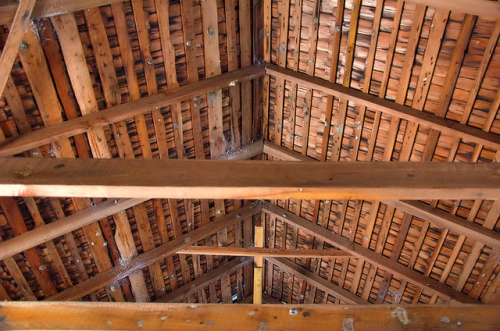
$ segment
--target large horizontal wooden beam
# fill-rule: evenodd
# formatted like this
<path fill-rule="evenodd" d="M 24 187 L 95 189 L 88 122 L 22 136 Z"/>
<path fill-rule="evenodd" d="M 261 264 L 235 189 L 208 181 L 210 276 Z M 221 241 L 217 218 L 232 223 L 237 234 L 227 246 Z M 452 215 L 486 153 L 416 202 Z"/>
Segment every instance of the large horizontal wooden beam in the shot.
<path fill-rule="evenodd" d="M 383 200 L 384 203 L 395 207 L 415 216 L 434 223 L 439 226 L 446 228 L 469 238 L 476 240 L 492 247 L 496 247 L 500 246 L 500 233 L 493 231 L 475 223 L 470 222 L 457 216 L 451 214 L 418 201 Z M 313 159 L 265 140 L 263 152 L 268 155 L 286 161 L 309 161 Z"/>
<path fill-rule="evenodd" d="M 95 276 L 59 293 L 48 298 L 49 301 L 76 300 L 96 290 L 121 279 L 166 257 L 207 237 L 241 219 L 245 219 L 260 211 L 260 207 L 254 204 L 248 204 L 241 208 L 224 216 L 209 224 L 185 234 L 146 253 L 140 255 L 133 259 L 126 261 L 119 265 L 100 273 Z"/>
<path fill-rule="evenodd" d="M 200 160 L 171 160 L 143 159 L 139 160 L 111 159 L 0 158 L 0 196 L 34 196 L 152 198 L 197 199 L 367 199 L 371 200 L 394 199 L 480 199 L 500 198 L 500 163 L 471 164 L 467 163 L 426 163 L 414 162 L 410 163 L 330 162 L 326 163 L 314 162 L 232 161 Z"/>
<path fill-rule="evenodd" d="M 227 247 L 191 246 L 177 252 L 177 254 L 206 255 L 229 256 L 275 257 L 277 258 L 281 257 L 296 258 L 347 258 L 352 257 L 352 255 L 343 251 L 330 249 L 330 250 L 295 249 L 285 249 L 263 248 L 253 247 L 255 248 L 239 247 Z"/>
<path fill-rule="evenodd" d="M 403 211 L 433 223 L 437 225 L 450 230 L 456 233 L 467 237 L 492 247 L 500 247 L 500 233 L 491 230 L 480 225 L 454 215 L 419 201 L 408 201 L 384 200 L 383 203 L 390 205 Z"/>
<path fill-rule="evenodd" d="M 351 101 L 356 104 L 365 106 L 374 111 L 378 111 L 402 118 L 407 120 L 442 132 L 446 134 L 479 144 L 485 145 L 496 149 L 500 149 L 500 135 L 483 131 L 479 129 L 421 111 L 384 99 L 368 94 L 356 89 L 350 88 L 299 72 L 272 64 L 266 64 L 266 73 L 273 76 L 286 79 L 288 81 L 300 84 L 300 85 L 320 91 L 333 96 Z"/>
<path fill-rule="evenodd" d="M 47 127 L 0 142 L 0 157 L 8 156 L 16 154 L 41 146 L 45 144 L 54 143 L 61 139 L 66 138 L 117 122 L 142 114 L 148 111 L 169 105 L 222 88 L 227 87 L 230 83 L 235 81 L 240 82 L 248 81 L 264 75 L 264 66 L 251 66 L 202 80 L 140 99 L 132 101 L 101 111 L 69 120 L 59 124 Z"/>
<path fill-rule="evenodd" d="M 252 262 L 252 258 L 240 257 L 241 258 L 236 258 L 229 262 L 222 265 L 187 284 L 159 298 L 156 302 L 179 302 L 187 298 L 200 290 L 204 289 L 211 283 L 219 280 L 245 266 Z"/>
<path fill-rule="evenodd" d="M 95 222 L 101 219 L 132 207 L 145 201 L 147 199 L 112 199 L 102 203 L 53 222 L 49 224 L 36 228 L 6 241 L 0 242 L 0 260 L 7 258 L 43 243 Z"/>
<path fill-rule="evenodd" d="M 367 304 L 368 302 L 347 290 L 337 285 L 336 285 L 314 273 L 300 266 L 285 258 L 267 258 L 267 260 L 276 265 L 280 269 L 298 277 L 303 280 L 348 304 Z"/>
<path fill-rule="evenodd" d="M 297 227 L 301 230 L 318 238 L 336 247 L 352 254 L 358 258 L 362 259 L 379 268 L 389 271 L 394 275 L 410 282 L 443 298 L 464 303 L 478 303 L 475 299 L 465 294 L 405 266 L 358 244 L 353 243 L 347 238 L 345 238 L 324 228 L 268 202 L 263 202 L 263 211 L 278 218 L 280 220 L 286 222 L 292 226 Z"/>
<path fill-rule="evenodd" d="M 400 305 L 396 306 L 384 305 L 293 305 L 251 305 L 247 304 L 235 305 L 160 303 L 121 303 L 99 302 L 0 302 L 1 321 L 0 330 L 178 330 L 197 329 L 238 331 L 249 330 L 377 330 L 381 329 L 389 331 L 404 330 L 498 330 L 500 326 L 500 305 Z"/>
<path fill-rule="evenodd" d="M 442 8 L 458 13 L 462 13 L 475 15 L 481 18 L 489 20 L 496 20 L 500 19 L 500 3 L 496 0 L 493 1 L 489 0 L 452 0 L 454 1 L 446 0 L 406 0 L 406 2 L 410 2 L 435 8 Z"/>

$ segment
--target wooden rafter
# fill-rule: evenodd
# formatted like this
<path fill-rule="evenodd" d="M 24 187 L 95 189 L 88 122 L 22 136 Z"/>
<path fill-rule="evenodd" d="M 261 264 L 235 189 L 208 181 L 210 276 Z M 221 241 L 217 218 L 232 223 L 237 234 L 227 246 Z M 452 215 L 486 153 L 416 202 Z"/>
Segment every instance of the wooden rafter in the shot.
<path fill-rule="evenodd" d="M 259 77 L 263 75 L 264 71 L 262 66 L 252 66 L 209 78 L 190 84 L 155 94 L 148 97 L 122 104 L 105 110 L 90 114 L 71 120 L 35 131 L 0 142 L 0 156 L 7 156 L 19 153 L 46 144 L 54 142 L 63 138 L 68 138 L 78 134 L 87 132 L 91 129 L 101 128 L 112 123 L 118 122 L 155 109 L 176 103 L 180 101 L 212 91 L 217 88 L 221 88 L 227 86 L 234 81 L 242 82 L 251 80 Z"/>
<path fill-rule="evenodd" d="M 48 298 L 51 301 L 74 300 L 78 299 L 106 285 L 121 279 L 166 257 L 173 254 L 177 251 L 198 242 L 237 221 L 249 217 L 258 212 L 260 208 L 253 204 L 248 204 L 240 209 L 228 214 L 205 226 L 192 231 L 136 257 L 132 259 L 105 271 L 64 291 L 58 293 Z"/>
<path fill-rule="evenodd" d="M 410 281 L 431 292 L 448 299 L 464 303 L 474 303 L 476 300 L 459 291 L 457 291 L 431 278 L 425 276 L 401 264 L 362 246 L 352 242 L 350 240 L 312 223 L 277 206 L 264 202 L 263 211 L 275 216 L 281 220 L 304 231 L 324 240 L 334 246 L 351 253 L 361 259 L 363 259 L 378 267 L 389 271 L 393 274 L 406 280 Z"/>
<path fill-rule="evenodd" d="M 288 305 L 202 305 L 166 303 L 148 303 L 70 302 L 61 303 L 1 302 L 0 307 L 3 317 L 3 323 L 0 328 L 15 330 L 37 329 L 42 330 L 131 330 L 142 329 L 155 330 L 168 328 L 170 330 L 185 330 L 191 326 L 206 327 L 215 330 L 291 330 L 305 329 L 322 330 L 331 329 L 334 325 L 337 329 L 352 330 L 360 330 L 380 329 L 382 325 L 385 330 L 399 330 L 409 328 L 419 330 L 448 330 L 454 327 L 461 330 L 494 330 L 500 327 L 498 316 L 500 307 L 495 305 L 462 305 L 458 306 L 438 305 L 403 305 L 396 307 L 390 307 L 386 305 L 296 305 L 292 311 Z"/>
<path fill-rule="evenodd" d="M 352 255 L 340 250 L 321 250 L 299 249 L 286 249 L 264 248 L 224 247 L 191 246 L 177 252 L 177 254 L 206 255 L 233 256 L 243 256 L 274 257 L 278 258 L 283 257 L 302 257 L 345 258 L 352 257 Z"/>
<path fill-rule="evenodd" d="M 271 64 L 266 64 L 266 73 L 273 76 L 280 77 L 284 76 L 288 80 L 304 85 L 334 96 L 347 99 L 357 104 L 367 106 L 370 110 L 380 111 L 387 114 L 403 118 L 409 121 L 417 123 L 455 137 L 460 137 L 466 140 L 491 147 L 496 149 L 500 149 L 500 136 L 463 124 L 459 123 L 424 112 L 419 111 L 404 105 L 397 104 L 391 101 L 367 94 L 355 89 L 345 87 L 319 78 L 313 77 Z"/>
<path fill-rule="evenodd" d="M 92 197 L 203 199 L 266 199 L 285 198 L 308 199 L 471 199 L 480 197 L 486 199 L 500 197 L 500 163 L 483 164 L 463 163 L 377 163 L 331 162 L 327 164 L 316 162 L 271 162 L 192 160 L 150 160 L 87 159 L 4 158 L 0 162 L 0 196 L 47 196 Z"/>
<path fill-rule="evenodd" d="M 29 25 L 32 12 L 37 0 L 21 0 L 16 10 L 7 40 L 0 56 L 0 96 L 2 95 L 7 82 L 10 76 L 10 72 L 22 41 L 23 36 Z"/>
<path fill-rule="evenodd" d="M 285 258 L 265 258 L 274 264 L 283 271 L 291 273 L 318 288 L 348 304 L 367 304 L 368 302 L 361 298 L 337 285 L 336 285 L 314 273 L 300 266 Z"/>

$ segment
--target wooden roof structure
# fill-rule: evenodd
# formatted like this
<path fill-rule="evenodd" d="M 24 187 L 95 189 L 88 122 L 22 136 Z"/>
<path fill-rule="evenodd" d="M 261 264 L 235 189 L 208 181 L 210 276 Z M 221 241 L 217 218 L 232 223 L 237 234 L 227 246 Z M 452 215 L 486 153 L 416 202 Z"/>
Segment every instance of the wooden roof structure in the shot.
<path fill-rule="evenodd" d="M 357 328 L 416 328 L 489 330 L 499 328 L 500 290 L 500 2 L 494 0 L 91 0 L 0 0 L 0 323 L 0 329 L 124 329 L 195 328 L 230 329 Z"/>

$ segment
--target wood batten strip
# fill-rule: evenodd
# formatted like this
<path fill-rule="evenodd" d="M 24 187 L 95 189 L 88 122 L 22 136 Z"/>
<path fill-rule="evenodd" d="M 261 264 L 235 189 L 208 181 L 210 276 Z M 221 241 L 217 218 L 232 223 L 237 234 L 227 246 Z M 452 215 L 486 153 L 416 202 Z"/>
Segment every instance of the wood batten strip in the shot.
<path fill-rule="evenodd" d="M 130 275 L 131 274 L 165 258 L 173 254 L 177 251 L 198 242 L 224 228 L 225 228 L 241 218 L 247 218 L 260 211 L 260 207 L 253 204 L 249 204 L 201 228 L 194 230 L 160 246 L 153 249 L 148 252 L 105 271 L 101 272 L 95 276 L 55 295 L 48 298 L 49 301 L 76 300 L 96 290 Z"/>
<path fill-rule="evenodd" d="M 278 77 L 285 77 L 290 80 L 340 98 L 345 98 L 357 104 L 364 105 L 373 110 L 382 112 L 393 116 L 397 116 L 405 119 L 440 131 L 455 137 L 459 136 L 466 140 L 485 145 L 496 149 L 500 149 L 500 136 L 475 128 L 436 116 L 428 113 L 422 112 L 406 106 L 395 103 L 391 101 L 373 96 L 354 89 L 345 87 L 319 78 L 313 77 L 284 68 L 279 67 L 271 64 L 266 64 L 266 73 Z"/>
<path fill-rule="evenodd" d="M 425 276 L 375 252 L 352 242 L 350 240 L 312 223 L 285 210 L 269 203 L 265 202 L 263 208 L 264 212 L 271 214 L 293 226 L 295 226 L 304 231 L 324 240 L 332 245 L 351 253 L 359 258 L 364 260 L 378 267 L 388 271 L 397 276 L 416 284 L 421 287 L 431 292 L 450 300 L 465 303 L 476 303 L 475 299 L 463 293 L 445 285 L 435 280 Z"/>
<path fill-rule="evenodd" d="M 12 155 L 65 138 L 89 131 L 91 129 L 101 128 L 112 123 L 118 122 L 155 109 L 176 103 L 183 100 L 227 86 L 234 80 L 241 82 L 248 81 L 263 76 L 264 70 L 262 66 L 253 66 L 226 73 L 177 88 L 156 94 L 139 100 L 135 100 L 109 109 L 87 115 L 26 134 L 0 142 L 0 157 Z"/>
<path fill-rule="evenodd" d="M 177 254 L 208 255 L 231 256 L 243 256 L 276 257 L 309 257 L 313 258 L 320 257 L 328 258 L 331 257 L 340 258 L 351 257 L 352 255 L 339 250 L 324 250 L 296 249 L 286 249 L 264 248 L 223 247 L 192 246 L 176 252 Z"/>

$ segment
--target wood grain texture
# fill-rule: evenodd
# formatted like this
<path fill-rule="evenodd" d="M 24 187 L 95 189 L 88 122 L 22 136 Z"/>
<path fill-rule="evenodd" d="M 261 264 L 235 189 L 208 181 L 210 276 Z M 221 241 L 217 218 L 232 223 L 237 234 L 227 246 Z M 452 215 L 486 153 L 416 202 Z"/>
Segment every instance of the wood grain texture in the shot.
<path fill-rule="evenodd" d="M 500 328 L 498 316 L 500 309 L 499 305 L 462 305 L 458 306 L 438 305 L 400 305 L 399 308 L 386 305 L 296 305 L 297 315 L 290 314 L 290 305 L 225 305 L 158 303 L 142 303 L 68 302 L 64 303 L 2 302 L 0 308 L 4 318 L 0 330 L 26 330 L 30 329 L 47 330 L 103 330 L 157 330 L 161 329 L 182 330 L 193 327 L 201 329 L 220 330 L 288 330 L 311 329 L 315 330 L 342 329 L 346 330 L 346 325 L 353 325 L 354 330 L 400 330 L 407 329 L 422 330 L 426 329 L 439 330 L 491 330 Z"/>
<path fill-rule="evenodd" d="M 285 198 L 308 199 L 366 199 L 370 200 L 387 199 L 487 199 L 500 197 L 500 163 L 431 163 L 427 162 L 399 163 L 331 162 L 327 164 L 316 162 L 273 162 L 201 160 L 166 160 L 68 159 L 2 158 L 0 162 L 0 196 L 38 196 L 148 198 L 193 199 L 270 199 Z"/>

